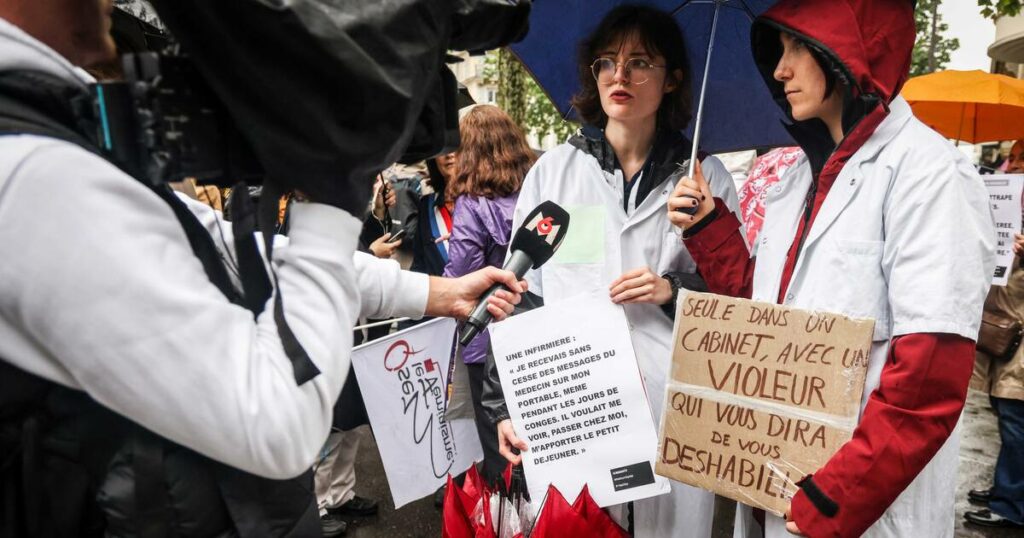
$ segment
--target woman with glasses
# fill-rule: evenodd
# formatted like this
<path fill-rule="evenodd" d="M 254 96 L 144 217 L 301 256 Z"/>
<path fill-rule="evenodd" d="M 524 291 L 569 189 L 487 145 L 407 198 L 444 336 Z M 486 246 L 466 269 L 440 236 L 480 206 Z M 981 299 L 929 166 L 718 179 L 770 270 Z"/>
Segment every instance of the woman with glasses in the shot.
<path fill-rule="evenodd" d="M 667 198 L 690 158 L 691 144 L 681 133 L 691 119 L 691 96 L 686 51 L 679 27 L 670 15 L 647 7 L 623 6 L 611 11 L 580 46 L 578 67 L 581 87 L 573 102 L 585 126 L 566 143 L 544 154 L 526 177 L 514 215 L 513 230 L 538 203 L 550 199 L 570 211 L 572 225 L 558 253 L 546 265 L 527 274 L 531 290 L 549 305 L 580 294 L 603 291 L 613 303 L 624 305 L 637 358 L 650 400 L 652 419 L 659 418 L 670 364 L 675 299 L 680 288 L 701 288 L 703 283 L 664 210 Z M 710 536 L 714 495 L 673 481 L 671 494 L 633 502 L 634 536 Z M 732 178 L 719 160 L 707 156 L 702 163 L 715 195 L 737 208 L 738 200 Z M 506 458 L 518 462 L 509 447 L 524 448 L 502 406 L 495 405 L 493 419 L 499 423 L 499 443 Z M 628 510 L 612 510 L 626 525 Z"/>

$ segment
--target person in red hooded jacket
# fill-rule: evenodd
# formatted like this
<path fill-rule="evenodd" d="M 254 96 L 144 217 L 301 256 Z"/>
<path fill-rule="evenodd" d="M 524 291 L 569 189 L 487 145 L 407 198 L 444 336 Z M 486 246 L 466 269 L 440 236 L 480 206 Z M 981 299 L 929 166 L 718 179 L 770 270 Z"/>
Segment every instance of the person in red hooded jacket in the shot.
<path fill-rule="evenodd" d="M 905 0 L 781 0 L 755 21 L 751 35 L 754 58 L 772 94 L 789 118 L 788 128 L 805 153 L 767 196 L 765 221 L 752 255 L 748 253 L 739 221 L 709 191 L 701 174 L 681 179 L 667 205 L 671 221 L 684 229 L 684 242 L 713 292 L 876 320 L 860 420 L 851 438 L 821 469 L 807 469 L 791 501 L 788 521 L 769 515 L 763 521 L 766 536 L 784 536 L 787 532 L 812 536 L 952 537 L 955 524 L 954 501 L 960 418 L 971 373 L 982 305 L 992 275 L 994 235 L 985 188 L 970 163 L 952 144 L 914 118 L 907 102 L 897 95 L 908 74 L 915 34 L 912 2 Z M 674 210 L 683 207 L 698 207 L 693 217 Z M 740 536 L 752 529 L 748 520 L 738 526 Z"/>

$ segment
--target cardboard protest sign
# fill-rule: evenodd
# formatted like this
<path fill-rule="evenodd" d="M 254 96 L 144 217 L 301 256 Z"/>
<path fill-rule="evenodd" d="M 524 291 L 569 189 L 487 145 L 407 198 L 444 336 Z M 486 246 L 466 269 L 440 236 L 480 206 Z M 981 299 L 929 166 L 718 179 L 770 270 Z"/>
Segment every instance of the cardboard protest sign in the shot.
<path fill-rule="evenodd" d="M 482 460 L 483 456 L 475 424 L 472 419 L 445 420 L 447 378 L 455 328 L 455 320 L 439 318 L 354 349 L 352 360 L 396 508 L 429 495 L 445 484 L 448 473 L 456 475 L 466 470 L 473 462 Z"/>
<path fill-rule="evenodd" d="M 611 303 L 606 294 L 580 296 L 519 315 L 490 327 L 492 345 L 509 413 L 518 436 L 528 442 L 529 450 L 523 453 L 525 475 L 532 499 L 543 499 L 550 483 L 568 498 L 575 498 L 586 484 L 598 505 L 607 506 L 667 493 L 671 485 L 653 472 L 657 434 L 622 307 Z"/>
<path fill-rule="evenodd" d="M 858 419 L 866 369 L 871 350 L 874 321 L 709 294 L 691 293 L 679 299 L 674 336 L 673 364 L 661 422 L 657 473 L 781 515 L 797 489 L 795 482 L 819 469 L 852 435 Z"/>
<path fill-rule="evenodd" d="M 1012 267 L 1014 256 L 1012 249 L 1015 234 L 1021 232 L 1021 199 L 1024 186 L 1024 175 L 1014 174 L 984 176 L 984 181 L 989 193 L 991 208 L 997 235 L 996 253 L 996 264 L 992 284 L 998 286 L 1006 286 Z"/>

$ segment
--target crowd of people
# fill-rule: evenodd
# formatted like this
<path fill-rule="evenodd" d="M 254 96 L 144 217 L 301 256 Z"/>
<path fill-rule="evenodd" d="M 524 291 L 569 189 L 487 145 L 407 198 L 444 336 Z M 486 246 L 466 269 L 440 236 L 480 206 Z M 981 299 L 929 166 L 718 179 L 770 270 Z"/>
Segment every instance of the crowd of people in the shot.
<path fill-rule="evenodd" d="M 0 274 L 0 536 L 340 536 L 348 518 L 376 514 L 379 502 L 356 494 L 355 460 L 369 421 L 349 359 L 351 348 L 438 315 L 464 319 L 487 288 L 504 285 L 487 306 L 496 319 L 599 290 L 624 309 L 647 395 L 663 395 L 668 384 L 676 299 L 689 289 L 876 320 L 861 415 L 853 437 L 821 468 L 802 478 L 784 519 L 739 504 L 735 536 L 952 536 L 961 415 L 969 385 L 988 392 L 999 419 L 1002 446 L 992 487 L 970 491 L 970 501 L 984 505 L 964 517 L 978 525 L 1024 528 L 1024 353 L 1019 340 L 999 357 L 976 346 L 984 312 L 1024 321 L 1024 270 L 1016 259 L 1008 286 L 992 287 L 994 236 L 987 192 L 975 168 L 956 147 L 916 119 L 899 92 L 908 74 L 915 34 L 913 8 L 904 0 L 849 1 L 843 10 L 826 1 L 781 0 L 754 21 L 750 49 L 798 147 L 776 149 L 759 158 L 740 190 L 719 158 L 694 149 L 683 133 L 693 116 L 689 58 L 681 29 L 671 15 L 651 7 L 627 4 L 609 11 L 578 48 L 575 108 L 582 127 L 568 141 L 538 156 L 513 118 L 493 104 L 461 110 L 459 148 L 419 164 L 380 171 L 363 214 L 354 214 L 292 192 L 282 199 L 271 269 L 279 299 L 253 308 L 239 299 L 228 193 L 187 181 L 175 193 L 137 181 L 103 158 L 94 140 L 66 121 L 94 78 L 81 69 L 113 58 L 106 1 L 14 0 L 0 4 L 0 240 L 7 253 Z M 472 410 L 484 455 L 480 474 L 493 484 L 530 449 L 510 419 L 486 330 L 454 357 L 467 372 Z M 607 509 L 634 537 L 711 536 L 715 495 L 674 481 L 670 493 Z M 546 199 L 571 210 L 574 252 L 519 278 L 503 269 L 514 230 Z M 280 329 L 285 317 L 316 373 L 306 380 Z M 1013 146 L 1005 171 L 1024 172 L 1024 141 Z M 662 415 L 662 399 L 650 397 L 652 420 Z M 1024 255 L 1024 236 L 1016 235 L 1015 253 Z"/>

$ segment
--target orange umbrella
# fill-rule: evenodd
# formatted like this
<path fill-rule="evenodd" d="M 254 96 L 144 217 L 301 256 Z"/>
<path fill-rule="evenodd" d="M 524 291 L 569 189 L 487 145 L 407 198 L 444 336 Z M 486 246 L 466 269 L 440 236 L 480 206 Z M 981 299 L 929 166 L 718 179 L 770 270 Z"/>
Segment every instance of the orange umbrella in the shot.
<path fill-rule="evenodd" d="M 991 74 L 979 70 L 969 71 L 947 70 L 909 79 L 902 92 L 902 96 L 909 102 L 917 118 L 948 138 L 972 143 L 1024 139 L 1024 81 L 1003 75 Z"/>

